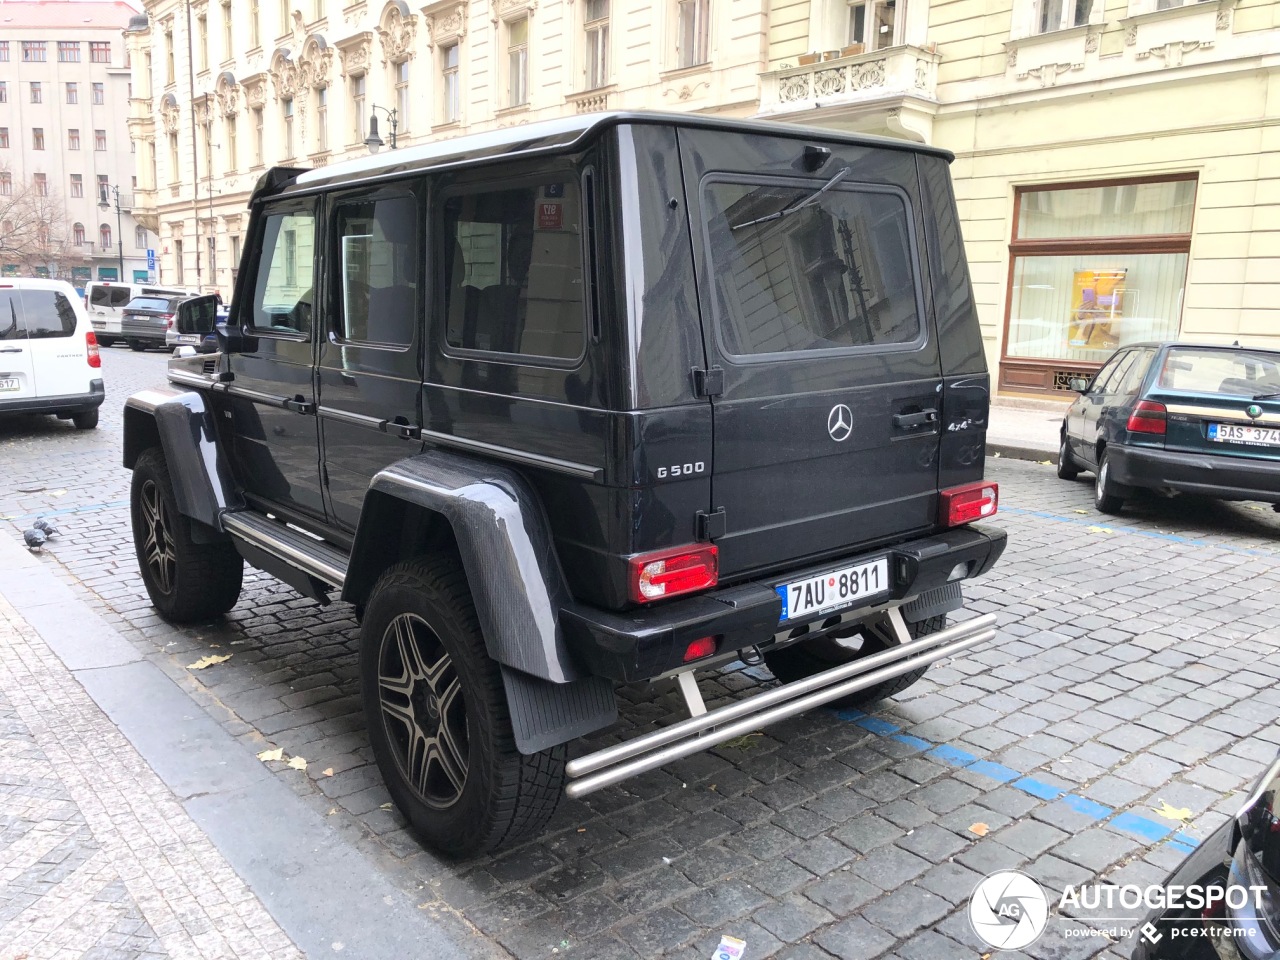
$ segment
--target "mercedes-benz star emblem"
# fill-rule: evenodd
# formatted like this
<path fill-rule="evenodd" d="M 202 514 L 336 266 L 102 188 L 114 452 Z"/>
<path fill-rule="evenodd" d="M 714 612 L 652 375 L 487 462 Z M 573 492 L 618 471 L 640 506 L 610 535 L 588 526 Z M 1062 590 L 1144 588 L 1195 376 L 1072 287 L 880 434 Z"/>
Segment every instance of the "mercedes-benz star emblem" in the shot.
<path fill-rule="evenodd" d="M 828 417 L 827 426 L 829 434 L 834 441 L 841 442 L 847 439 L 852 431 L 852 416 L 850 408 L 844 404 L 838 404 L 831 409 Z"/>

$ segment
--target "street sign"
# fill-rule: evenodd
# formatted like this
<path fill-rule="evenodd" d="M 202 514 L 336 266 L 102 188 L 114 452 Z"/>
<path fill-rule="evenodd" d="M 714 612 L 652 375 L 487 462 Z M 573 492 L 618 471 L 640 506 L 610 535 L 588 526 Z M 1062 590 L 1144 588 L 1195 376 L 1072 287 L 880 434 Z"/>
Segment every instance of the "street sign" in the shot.
<path fill-rule="evenodd" d="M 147 270 L 153 272 L 156 270 L 156 261 L 155 250 L 151 248 L 146 249 L 147 263 Z"/>

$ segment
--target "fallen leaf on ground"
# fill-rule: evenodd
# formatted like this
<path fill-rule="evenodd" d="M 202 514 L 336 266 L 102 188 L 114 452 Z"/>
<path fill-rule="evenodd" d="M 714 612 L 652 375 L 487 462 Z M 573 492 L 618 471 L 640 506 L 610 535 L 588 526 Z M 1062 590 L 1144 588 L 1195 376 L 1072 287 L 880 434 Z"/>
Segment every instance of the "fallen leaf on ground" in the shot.
<path fill-rule="evenodd" d="M 996 452 L 992 454 L 992 458 L 999 458 L 1003 455 L 999 452 Z"/>
<path fill-rule="evenodd" d="M 287 766 L 293 769 L 305 771 L 307 767 L 307 762 L 304 758 L 295 756 L 290 759 L 287 763 Z"/>
<path fill-rule="evenodd" d="M 327 813 L 328 816 L 336 815 L 340 811 L 335 807 L 330 809 Z"/>
<path fill-rule="evenodd" d="M 1053 465 L 1053 460 L 1045 460 L 1036 462 L 1040 465 Z"/>
<path fill-rule="evenodd" d="M 970 832 L 979 837 L 983 837 L 987 835 L 990 829 L 986 823 L 978 822 L 973 824 L 968 828 Z"/>
<path fill-rule="evenodd" d="M 1152 808 L 1155 813 L 1163 818 L 1184 823 L 1188 822 L 1192 816 L 1192 811 L 1188 808 L 1176 808 L 1172 806 L 1166 801 L 1161 800 L 1159 807 Z"/>
<path fill-rule="evenodd" d="M 587 828 L 584 827 L 580 827 L 576 829 L 578 833 L 585 833 Z"/>
<path fill-rule="evenodd" d="M 742 736 L 725 741 L 724 746 L 734 749 L 752 749 L 755 745 L 751 738 L 764 736 L 762 732 L 754 732 Z"/>
<path fill-rule="evenodd" d="M 283 748 L 270 749 L 265 750 L 257 754 L 257 758 L 261 761 L 279 761 L 283 759 Z"/>
<path fill-rule="evenodd" d="M 201 658 L 195 662 L 188 665 L 188 669 L 197 670 L 205 669 L 210 666 L 225 662 L 231 658 L 231 654 L 225 655 L 209 655 Z"/>
<path fill-rule="evenodd" d="M 392 809 L 392 803 L 388 802 L 380 805 L 380 809 L 387 810 Z"/>
<path fill-rule="evenodd" d="M 62 497 L 67 493 L 67 489 L 59 489 L 61 490 L 50 491 L 48 495 L 54 497 Z"/>
<path fill-rule="evenodd" d="M 1075 509 L 1073 512 L 1076 514 L 1085 515 L 1089 512 L 1083 509 Z"/>
<path fill-rule="evenodd" d="M 322 776 L 329 777 L 334 776 L 334 771 L 332 767 L 322 770 Z"/>
<path fill-rule="evenodd" d="M 1109 535 L 1115 532 L 1110 528 L 1091 525 L 1086 528 L 1089 532 Z"/>

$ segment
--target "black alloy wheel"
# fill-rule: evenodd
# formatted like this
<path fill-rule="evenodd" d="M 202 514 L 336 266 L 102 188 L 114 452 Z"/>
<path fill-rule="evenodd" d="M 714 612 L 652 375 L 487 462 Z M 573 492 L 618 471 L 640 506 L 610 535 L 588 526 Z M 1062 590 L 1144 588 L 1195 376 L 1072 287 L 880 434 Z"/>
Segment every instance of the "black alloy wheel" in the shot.
<path fill-rule="evenodd" d="M 402 775 L 424 804 L 439 811 L 453 806 L 462 795 L 468 772 L 470 750 L 466 703 L 457 669 L 442 643 L 423 618 L 413 613 L 403 613 L 393 619 L 384 632 L 379 657 L 378 688 L 383 722 Z"/>

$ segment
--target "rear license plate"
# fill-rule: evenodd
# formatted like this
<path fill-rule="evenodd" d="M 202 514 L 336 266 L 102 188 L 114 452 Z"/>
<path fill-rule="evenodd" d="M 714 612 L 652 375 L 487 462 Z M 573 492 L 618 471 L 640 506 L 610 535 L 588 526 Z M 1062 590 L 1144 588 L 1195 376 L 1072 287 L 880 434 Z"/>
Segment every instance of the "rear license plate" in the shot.
<path fill-rule="evenodd" d="M 838 569 L 799 581 L 775 587 L 782 600 L 781 622 L 817 613 L 823 613 L 867 602 L 890 591 L 887 557 L 881 557 L 870 561 Z"/>
<path fill-rule="evenodd" d="M 16 391 L 20 389 L 18 379 L 14 378 L 7 378 L 3 379 L 0 379 L 0 392 L 7 391 Z"/>
<path fill-rule="evenodd" d="M 1209 423 L 1207 427 L 1208 440 L 1223 442 L 1234 442 L 1266 446 L 1280 446 L 1280 429 L 1247 425 L 1215 423 Z"/>

